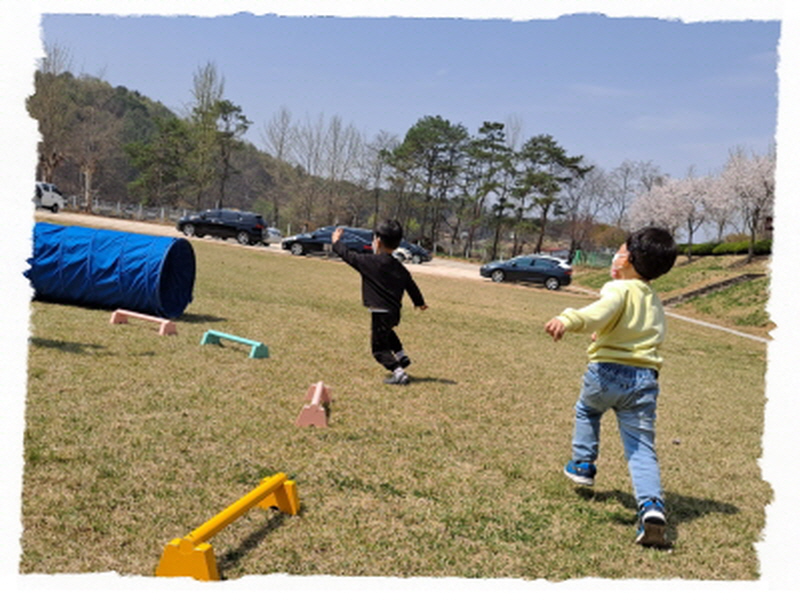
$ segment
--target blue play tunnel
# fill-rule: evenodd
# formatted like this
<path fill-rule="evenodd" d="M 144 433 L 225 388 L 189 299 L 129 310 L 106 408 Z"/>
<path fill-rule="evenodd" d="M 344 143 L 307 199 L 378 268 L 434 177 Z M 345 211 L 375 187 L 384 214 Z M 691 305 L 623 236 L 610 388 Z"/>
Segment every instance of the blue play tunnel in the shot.
<path fill-rule="evenodd" d="M 184 239 L 62 225 L 40 222 L 35 225 L 33 255 L 29 262 L 31 266 L 25 274 L 31 282 L 38 300 L 116 310 L 120 308 L 164 318 L 175 318 L 180 316 L 191 301 L 196 270 L 195 256 L 191 244 Z"/>

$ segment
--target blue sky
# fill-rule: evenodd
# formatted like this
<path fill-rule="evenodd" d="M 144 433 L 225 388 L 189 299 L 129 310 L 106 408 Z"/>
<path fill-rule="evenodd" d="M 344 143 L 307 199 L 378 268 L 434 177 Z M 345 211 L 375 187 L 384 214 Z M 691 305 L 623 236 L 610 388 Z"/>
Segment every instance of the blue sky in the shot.
<path fill-rule="evenodd" d="M 549 133 L 572 154 L 579 154 L 608 170 L 627 160 L 650 160 L 668 174 L 681 178 L 692 165 L 701 175 L 721 169 L 730 150 L 738 145 L 763 153 L 775 138 L 777 113 L 779 20 L 690 23 L 656 18 L 609 18 L 594 13 L 539 20 L 285 17 L 244 14 L 217 17 L 163 16 L 127 17 L 79 14 L 44 14 L 42 21 L 43 40 L 63 46 L 72 56 L 73 72 L 91 74 L 140 92 L 180 112 L 191 102 L 192 75 L 207 62 L 214 62 L 225 81 L 225 96 L 240 106 L 253 123 L 247 138 L 262 147 L 261 128 L 284 105 L 298 119 L 338 116 L 370 137 L 382 130 L 401 136 L 421 117 L 434 114 L 465 125 L 474 134 L 484 121 L 505 121 L 513 115 L 522 121 L 524 137 Z"/>

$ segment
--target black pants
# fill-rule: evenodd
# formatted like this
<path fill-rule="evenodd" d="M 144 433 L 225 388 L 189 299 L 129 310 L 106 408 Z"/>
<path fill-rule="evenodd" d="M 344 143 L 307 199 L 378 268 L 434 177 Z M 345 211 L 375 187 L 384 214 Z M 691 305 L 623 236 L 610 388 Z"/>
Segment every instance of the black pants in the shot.
<path fill-rule="evenodd" d="M 371 348 L 374 358 L 389 371 L 393 371 L 400 366 L 396 358 L 394 353 L 402 350 L 402 345 L 394 329 L 399 323 L 400 319 L 400 314 L 391 312 L 372 312 Z"/>

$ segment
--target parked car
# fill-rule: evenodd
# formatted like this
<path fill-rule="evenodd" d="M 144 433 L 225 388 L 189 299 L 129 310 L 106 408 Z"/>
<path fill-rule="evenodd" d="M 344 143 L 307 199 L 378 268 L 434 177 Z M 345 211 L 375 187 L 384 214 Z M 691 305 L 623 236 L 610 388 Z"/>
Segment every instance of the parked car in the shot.
<path fill-rule="evenodd" d="M 326 252 L 332 244 L 332 235 L 337 226 L 326 226 L 309 233 L 303 233 L 285 238 L 281 241 L 282 249 L 290 251 L 294 255 L 298 256 L 306 254 Z M 368 230 L 348 227 L 343 227 L 344 231 L 342 239 L 347 247 L 358 252 L 367 253 L 372 253 L 372 232 Z"/>
<path fill-rule="evenodd" d="M 398 248 L 393 254 L 396 258 L 402 262 L 409 261 L 415 264 L 426 262 L 431 260 L 431 256 L 429 252 L 420 246 L 403 240 Z"/>
<path fill-rule="evenodd" d="M 522 255 L 503 261 L 496 261 L 483 265 L 480 269 L 480 276 L 491 278 L 494 282 L 511 281 L 524 281 L 536 283 L 543 283 L 548 290 L 556 290 L 571 283 L 572 267 L 564 259 L 543 255 Z"/>
<path fill-rule="evenodd" d="M 194 236 L 202 237 L 207 235 L 220 238 L 235 238 L 240 244 L 249 245 L 260 243 L 268 244 L 268 225 L 260 214 L 249 212 L 227 209 L 212 209 L 188 215 L 180 219 L 177 224 L 177 229 L 189 237 Z"/>
<path fill-rule="evenodd" d="M 64 208 L 65 200 L 63 194 L 54 184 L 42 182 L 35 182 L 35 191 L 33 201 L 36 207 L 48 209 L 55 213 Z"/>
<path fill-rule="evenodd" d="M 268 245 L 272 243 L 282 243 L 282 235 L 279 229 L 272 227 L 267 227 L 267 233 L 265 237 L 265 244 Z"/>

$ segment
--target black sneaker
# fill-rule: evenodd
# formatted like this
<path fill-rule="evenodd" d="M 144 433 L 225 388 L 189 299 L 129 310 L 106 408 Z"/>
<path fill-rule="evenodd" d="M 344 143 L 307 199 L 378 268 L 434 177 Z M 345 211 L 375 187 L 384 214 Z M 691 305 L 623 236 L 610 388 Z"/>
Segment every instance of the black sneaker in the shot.
<path fill-rule="evenodd" d="M 665 536 L 666 524 L 664 505 L 660 499 L 653 498 L 642 503 L 639 509 L 638 517 L 639 525 L 635 542 L 646 547 L 657 547 L 661 548 L 668 547 L 668 543 Z"/>
<path fill-rule="evenodd" d="M 407 374 L 403 372 L 399 374 L 394 373 L 389 377 L 384 380 L 384 384 L 395 385 L 407 385 L 409 382 L 409 378 Z"/>

